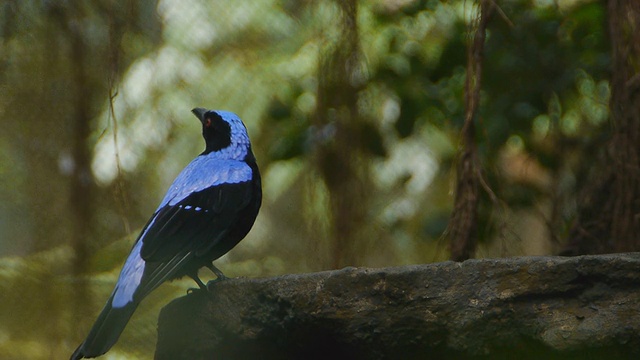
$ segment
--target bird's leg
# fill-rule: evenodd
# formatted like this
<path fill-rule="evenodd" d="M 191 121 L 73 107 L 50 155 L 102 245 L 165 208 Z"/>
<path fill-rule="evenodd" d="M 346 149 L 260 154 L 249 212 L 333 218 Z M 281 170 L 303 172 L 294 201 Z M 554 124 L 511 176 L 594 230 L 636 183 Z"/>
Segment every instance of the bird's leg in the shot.
<path fill-rule="evenodd" d="M 212 263 L 209 264 L 205 266 L 212 271 L 216 276 L 217 278 L 208 282 L 206 286 L 208 287 L 216 282 L 225 280 L 228 278 Z"/>
<path fill-rule="evenodd" d="M 226 280 L 227 278 L 222 272 L 222 271 L 217 268 L 213 263 L 211 263 L 207 265 L 207 268 L 211 270 L 217 277 L 216 281 L 222 280 Z"/>
<path fill-rule="evenodd" d="M 189 275 L 197 284 L 199 287 L 199 290 L 205 290 L 207 289 L 207 285 L 206 285 L 201 281 L 197 275 L 198 274 L 193 274 L 195 275 Z M 187 290 L 187 292 L 188 294 L 193 293 L 193 292 L 198 290 L 198 289 L 192 288 L 191 288 Z"/>
<path fill-rule="evenodd" d="M 204 292 L 210 300 L 213 300 L 213 293 L 209 292 L 207 288 L 208 284 L 206 285 L 201 281 L 197 275 L 197 271 L 196 274 L 192 275 L 188 275 L 198 284 L 199 288 L 200 289 L 192 288 L 188 289 L 187 293 L 190 294 L 195 292 L 204 290 Z"/>

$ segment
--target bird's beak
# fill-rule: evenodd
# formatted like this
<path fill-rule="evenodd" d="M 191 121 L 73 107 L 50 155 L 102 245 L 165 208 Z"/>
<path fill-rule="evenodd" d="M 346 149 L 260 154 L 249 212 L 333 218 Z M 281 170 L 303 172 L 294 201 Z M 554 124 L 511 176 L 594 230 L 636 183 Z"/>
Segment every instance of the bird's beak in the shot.
<path fill-rule="evenodd" d="M 202 122 L 204 122 L 205 118 L 204 117 L 205 114 L 208 110 L 204 108 L 194 108 L 193 110 L 192 108 L 192 113 Z"/>

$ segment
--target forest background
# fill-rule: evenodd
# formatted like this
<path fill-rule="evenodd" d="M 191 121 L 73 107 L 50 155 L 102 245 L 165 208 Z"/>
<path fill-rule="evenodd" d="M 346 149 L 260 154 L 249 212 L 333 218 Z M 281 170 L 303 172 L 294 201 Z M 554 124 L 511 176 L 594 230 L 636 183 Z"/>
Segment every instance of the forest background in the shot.
<path fill-rule="evenodd" d="M 4 1 L 0 6 L 0 312 L 0 359 L 66 358 L 85 335 L 110 292 L 133 241 L 178 172 L 204 148 L 198 122 L 189 112 L 195 106 L 236 111 L 246 123 L 263 176 L 264 203 L 250 236 L 216 264 L 229 276 L 261 277 L 355 266 L 382 267 L 478 257 L 591 253 L 638 250 L 638 239 L 626 237 L 612 219 L 621 205 L 610 198 L 631 200 L 630 212 L 638 206 L 615 174 L 624 174 L 638 190 L 636 137 L 639 115 L 609 111 L 612 101 L 628 101 L 616 88 L 616 71 L 628 70 L 618 82 L 637 85 L 639 31 L 640 10 L 629 1 L 553 0 L 503 0 L 491 2 L 491 11 L 481 11 L 478 2 L 450 0 L 302 1 L 291 0 L 213 1 Z M 194 285 L 188 280 L 165 284 L 143 303 L 108 358 L 152 358 L 158 309 Z M 451 253 L 460 239 L 456 194 L 462 179 L 456 168 L 468 144 L 473 148 L 475 199 L 464 251 Z M 469 51 L 481 26 L 487 26 L 481 56 L 473 59 L 483 75 L 469 82 Z M 470 144 L 461 140 L 473 85 L 479 86 Z M 633 160 L 616 162 L 615 144 L 631 147 L 623 152 Z M 624 127 L 616 126 L 616 116 L 633 120 Z"/>

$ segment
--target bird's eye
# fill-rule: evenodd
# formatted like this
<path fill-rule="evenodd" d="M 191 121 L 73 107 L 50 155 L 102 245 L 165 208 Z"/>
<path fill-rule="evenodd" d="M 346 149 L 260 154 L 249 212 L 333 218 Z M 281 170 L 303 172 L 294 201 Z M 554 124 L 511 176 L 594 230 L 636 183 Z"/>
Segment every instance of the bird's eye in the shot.
<path fill-rule="evenodd" d="M 211 119 L 206 119 L 205 126 L 206 128 L 207 126 L 207 128 L 211 126 L 212 122 L 212 120 Z"/>

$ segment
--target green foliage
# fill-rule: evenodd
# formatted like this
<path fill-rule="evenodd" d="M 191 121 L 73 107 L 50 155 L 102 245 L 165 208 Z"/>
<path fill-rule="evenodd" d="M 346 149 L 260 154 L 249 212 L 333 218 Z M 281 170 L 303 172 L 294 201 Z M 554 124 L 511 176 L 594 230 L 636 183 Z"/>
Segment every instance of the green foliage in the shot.
<path fill-rule="evenodd" d="M 0 325 L 0 358 L 59 358 L 73 348 L 108 294 L 132 239 L 126 229 L 135 234 L 146 221 L 174 176 L 202 149 L 198 124 L 188 110 L 200 106 L 236 111 L 247 124 L 264 178 L 265 202 L 251 235 L 218 264 L 232 276 L 258 276 L 325 269 L 330 264 L 334 242 L 354 254 L 352 266 L 386 266 L 435 261 L 448 257 L 440 239 L 451 213 L 455 157 L 464 111 L 466 48 L 477 11 L 472 1 L 358 1 L 357 18 L 358 54 L 345 53 L 345 19 L 338 1 L 257 1 L 205 2 L 169 0 L 157 2 L 131 1 L 124 5 L 105 3 L 11 2 L 2 6 L 0 51 L 5 55 L 0 65 L 0 114 L 4 130 L 0 135 L 0 241 L 2 294 L 18 292 L 21 277 L 28 275 L 23 298 L 38 299 L 50 265 L 57 263 L 52 287 L 46 298 L 55 300 L 52 328 L 30 334 L 34 314 L 45 314 L 45 300 L 32 303 L 27 311 L 14 304 Z M 478 139 L 486 185 L 497 197 L 484 190 L 480 212 L 482 245 L 478 257 L 552 253 L 574 215 L 576 198 L 607 135 L 609 50 L 603 3 L 577 0 L 561 7 L 552 1 L 504 0 L 489 24 L 483 67 Z M 73 310 L 74 284 L 68 239 L 76 225 L 70 213 L 68 168 L 75 164 L 68 145 L 73 141 L 74 71 L 80 65 L 88 78 L 86 90 L 92 133 L 85 141 L 91 160 L 94 196 L 91 201 L 93 238 L 88 239 L 91 272 L 86 276 L 90 303 L 87 308 Z M 358 191 L 366 195 L 359 207 L 365 229 L 357 229 L 353 239 L 332 239 L 331 179 L 341 179 L 341 169 L 352 171 L 357 180 L 349 183 L 367 188 L 346 190 L 345 203 Z M 121 352 L 150 343 L 159 305 L 184 291 L 183 283 L 166 287 L 146 308 L 123 338 Z M 339 125 L 340 106 L 326 103 L 318 88 L 333 93 L 346 90 L 334 84 L 346 84 L 353 93 L 355 113 L 345 130 Z M 350 131 L 360 139 L 346 144 L 348 151 L 319 160 L 320 153 L 332 148 L 340 131 Z M 72 58 L 69 26 L 78 26 L 85 46 L 84 60 Z M 52 350 L 34 354 L 8 351 L 36 340 Z M 354 70 L 343 69 L 346 79 L 326 70 L 341 66 L 343 60 Z M 75 311 L 78 321 L 77 330 L 67 326 Z M 5 294 L 0 305 L 19 300 Z M 109 92 L 114 96 L 111 116 Z"/>

